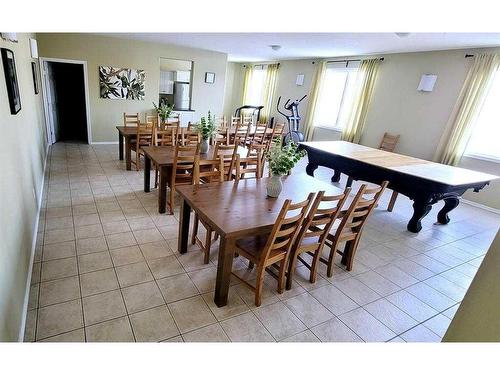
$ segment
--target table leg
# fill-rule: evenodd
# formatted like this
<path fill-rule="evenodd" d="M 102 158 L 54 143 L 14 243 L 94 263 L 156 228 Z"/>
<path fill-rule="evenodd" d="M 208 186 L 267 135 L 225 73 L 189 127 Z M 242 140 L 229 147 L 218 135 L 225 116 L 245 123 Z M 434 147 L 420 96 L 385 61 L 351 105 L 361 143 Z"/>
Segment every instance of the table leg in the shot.
<path fill-rule="evenodd" d="M 431 209 L 432 205 L 432 201 L 428 198 L 414 198 L 413 208 L 414 212 L 412 217 L 408 223 L 407 228 L 410 232 L 417 233 L 422 229 L 421 220 L 428 214 Z"/>
<path fill-rule="evenodd" d="M 123 150 L 124 142 L 123 136 L 119 131 L 118 135 L 119 153 L 119 160 L 123 160 L 124 158 L 124 154 Z"/>
<path fill-rule="evenodd" d="M 145 153 L 144 157 L 145 161 L 144 170 L 144 192 L 150 192 L 150 186 L 151 166 L 151 160 Z"/>
<path fill-rule="evenodd" d="M 340 181 L 341 173 L 340 171 L 336 170 L 334 170 L 334 173 L 332 177 L 331 178 L 331 182 L 334 183 L 338 182 Z"/>
<path fill-rule="evenodd" d="M 445 203 L 443 208 L 439 211 L 437 217 L 438 223 L 443 224 L 445 224 L 449 223 L 450 219 L 448 215 L 449 212 L 458 206 L 459 202 L 459 198 L 456 196 L 450 196 L 443 199 Z"/>
<path fill-rule="evenodd" d="M 220 239 L 218 260 L 216 281 L 214 302 L 219 307 L 227 306 L 228 295 L 232 268 L 234 256 L 235 239 L 228 239 L 224 236 L 221 236 Z"/>
<path fill-rule="evenodd" d="M 125 140 L 125 156 L 126 166 L 126 170 L 131 170 L 131 148 L 130 137 L 126 137 Z"/>
<path fill-rule="evenodd" d="M 188 242 L 189 236 L 190 216 L 191 208 L 187 202 L 183 198 L 181 202 L 180 217 L 179 227 L 178 242 L 178 249 L 179 253 L 183 254 L 187 252 Z"/>
<path fill-rule="evenodd" d="M 159 178 L 158 197 L 159 213 L 165 213 L 166 211 L 167 189 L 167 182 L 168 178 L 167 173 L 167 168 L 163 166 L 158 166 L 159 172 Z"/>
<path fill-rule="evenodd" d="M 318 167 L 318 165 L 316 164 L 314 164 L 309 161 L 308 165 L 306 167 L 306 173 L 310 176 L 314 177 L 314 172 Z"/>
<path fill-rule="evenodd" d="M 353 178 L 350 176 L 348 176 L 348 181 L 347 179 L 346 187 L 351 187 L 353 182 Z"/>

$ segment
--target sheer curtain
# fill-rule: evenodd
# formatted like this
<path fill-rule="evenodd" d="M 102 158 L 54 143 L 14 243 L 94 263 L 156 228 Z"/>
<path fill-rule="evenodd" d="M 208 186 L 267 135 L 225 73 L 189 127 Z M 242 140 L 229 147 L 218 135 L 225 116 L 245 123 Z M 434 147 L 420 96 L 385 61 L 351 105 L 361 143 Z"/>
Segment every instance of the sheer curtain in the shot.
<path fill-rule="evenodd" d="M 246 105 L 249 98 L 250 93 L 250 89 L 252 81 L 253 71 L 253 66 L 249 64 L 244 67 L 245 71 L 244 72 L 243 91 L 242 100 L 242 105 Z"/>
<path fill-rule="evenodd" d="M 327 63 L 326 60 L 318 63 L 310 95 L 307 115 L 304 124 L 304 132 L 306 141 L 312 140 L 314 129 L 314 120 L 317 109 L 320 94 L 326 71 Z"/>
<path fill-rule="evenodd" d="M 275 64 L 267 64 L 266 74 L 262 96 L 261 104 L 265 107 L 261 110 L 260 119 L 260 123 L 267 123 L 271 112 L 277 80 L 279 66 L 279 62 Z"/>
<path fill-rule="evenodd" d="M 377 76 L 380 63 L 380 58 L 372 59 L 364 60 L 361 62 L 357 77 L 353 103 L 348 120 L 342 132 L 342 140 L 355 143 L 359 143 L 364 127 Z"/>
<path fill-rule="evenodd" d="M 436 159 L 442 163 L 452 165 L 457 165 L 465 152 L 467 144 L 472 134 L 477 119 L 493 81 L 495 74 L 500 66 L 500 55 L 479 54 L 474 57 L 473 64 L 470 69 L 449 120 L 446 129 L 441 138 Z"/>

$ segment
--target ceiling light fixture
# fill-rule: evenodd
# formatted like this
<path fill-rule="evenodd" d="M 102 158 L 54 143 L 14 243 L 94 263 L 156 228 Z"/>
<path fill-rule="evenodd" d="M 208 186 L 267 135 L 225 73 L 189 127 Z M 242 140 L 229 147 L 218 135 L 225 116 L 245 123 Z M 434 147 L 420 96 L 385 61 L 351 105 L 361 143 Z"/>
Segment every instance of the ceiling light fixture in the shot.
<path fill-rule="evenodd" d="M 279 51 L 281 49 L 281 45 L 269 45 L 270 48 L 275 51 Z"/>

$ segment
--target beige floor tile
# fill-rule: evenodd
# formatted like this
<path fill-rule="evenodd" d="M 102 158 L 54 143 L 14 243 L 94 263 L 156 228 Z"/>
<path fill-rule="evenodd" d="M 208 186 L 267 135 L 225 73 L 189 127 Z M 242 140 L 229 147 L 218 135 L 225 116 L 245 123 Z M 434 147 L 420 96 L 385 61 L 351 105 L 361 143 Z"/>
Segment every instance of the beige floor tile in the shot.
<path fill-rule="evenodd" d="M 333 285 L 329 285 L 318 289 L 313 290 L 310 294 L 335 315 L 339 315 L 352 310 L 359 307 L 356 303 Z"/>
<path fill-rule="evenodd" d="M 358 336 L 348 327 L 341 321 L 336 317 L 311 329 L 312 332 L 323 342 L 362 342 L 361 338 Z"/>
<path fill-rule="evenodd" d="M 38 308 L 38 301 L 40 285 L 39 283 L 30 286 L 30 290 L 28 304 L 28 310 L 30 310 Z"/>
<path fill-rule="evenodd" d="M 255 316 L 253 313 L 249 312 L 224 321 L 220 324 L 232 342 L 271 342 L 275 341 L 272 336 Z"/>
<path fill-rule="evenodd" d="M 40 285 L 40 299 L 39 303 L 41 307 L 68 301 L 80 298 L 80 286 L 78 276 L 74 276 L 72 277 L 43 282 Z"/>
<path fill-rule="evenodd" d="M 154 308 L 130 315 L 130 320 L 137 342 L 156 342 L 165 340 L 179 335 L 179 331 L 176 326 L 174 321 L 168 309 L 164 306 Z"/>
<path fill-rule="evenodd" d="M 211 311 L 206 304 L 201 296 L 196 296 L 190 298 L 175 302 L 168 305 L 168 306 L 181 333 L 185 333 L 216 322 L 216 320 Z"/>
<path fill-rule="evenodd" d="M 455 269 L 451 269 L 441 274 L 440 275 L 448 280 L 461 287 L 461 288 L 468 289 L 473 279 L 473 277 L 468 276 Z"/>
<path fill-rule="evenodd" d="M 83 255 L 78 256 L 78 265 L 80 274 L 96 271 L 113 267 L 110 255 L 108 251 L 99 252 Z"/>
<path fill-rule="evenodd" d="M 71 216 L 67 216 L 69 217 L 63 217 L 51 218 L 46 221 L 45 225 L 45 229 L 49 231 L 57 229 L 72 229 L 73 227 L 73 221 Z"/>
<path fill-rule="evenodd" d="M 380 298 L 381 296 L 373 290 L 360 281 L 354 278 L 347 278 L 335 284 L 336 287 L 353 300 L 359 305 L 363 305 L 374 301 Z"/>
<path fill-rule="evenodd" d="M 45 261 L 65 258 L 72 257 L 76 256 L 76 248 L 75 241 L 67 241 L 69 242 L 64 242 L 46 245 L 43 248 L 43 260 Z"/>
<path fill-rule="evenodd" d="M 146 263 L 145 262 L 137 263 L 116 267 L 116 271 L 121 288 L 145 282 L 152 281 L 153 277 Z"/>
<path fill-rule="evenodd" d="M 130 314 L 155 307 L 166 304 L 155 282 L 147 282 L 122 289 L 122 293 L 128 313 Z"/>
<path fill-rule="evenodd" d="M 114 249 L 119 248 L 136 245 L 136 241 L 132 233 L 133 232 L 127 232 L 123 233 L 120 233 L 106 236 L 106 240 L 108 244 L 109 249 Z"/>
<path fill-rule="evenodd" d="M 334 315 L 329 311 L 315 299 L 310 295 L 306 293 L 300 295 L 286 300 L 284 303 L 308 328 L 313 327 L 334 317 Z"/>
<path fill-rule="evenodd" d="M 85 327 L 87 342 L 135 342 L 128 316 L 120 318 Z"/>
<path fill-rule="evenodd" d="M 90 225 L 80 226 L 75 228 L 76 238 L 79 239 L 91 238 L 98 237 L 102 237 L 104 234 L 101 224 L 94 224 Z"/>
<path fill-rule="evenodd" d="M 115 234 L 119 233 L 130 232 L 131 230 L 126 220 L 121 220 L 123 221 L 116 221 L 104 223 L 102 223 L 104 233 L 107 235 Z"/>
<path fill-rule="evenodd" d="M 190 332 L 183 335 L 184 341 L 187 342 L 228 342 L 230 341 L 228 337 L 222 328 L 219 323 L 217 323 Z"/>
<path fill-rule="evenodd" d="M 106 250 L 108 250 L 107 244 L 104 237 L 98 237 L 96 238 L 91 238 L 78 240 L 76 241 L 77 255 L 81 255 L 99 252 Z"/>
<path fill-rule="evenodd" d="M 87 226 L 90 225 L 100 224 L 100 220 L 98 214 L 96 213 L 90 213 L 92 214 L 87 214 L 75 216 L 73 218 L 74 223 L 75 227 Z M 78 238 L 78 233 L 77 236 Z"/>
<path fill-rule="evenodd" d="M 61 242 L 70 241 L 75 239 L 74 228 L 69 228 L 71 229 L 58 229 L 46 231 L 44 239 L 44 243 L 49 244 Z"/>
<path fill-rule="evenodd" d="M 443 314 L 444 315 L 450 319 L 454 319 L 453 318 L 457 311 L 460 305 L 461 304 L 456 304 L 456 305 L 444 311 Z"/>
<path fill-rule="evenodd" d="M 381 299 L 364 306 L 364 308 L 372 315 L 390 329 L 397 334 L 399 334 L 419 324 L 418 322 L 385 299 Z"/>
<path fill-rule="evenodd" d="M 44 342 L 57 342 L 61 343 L 66 342 L 81 342 L 81 343 L 85 342 L 85 335 L 84 330 L 83 328 L 65 333 L 47 338 L 39 341 Z"/>
<path fill-rule="evenodd" d="M 386 297 L 386 299 L 413 318 L 419 322 L 426 320 L 438 313 L 437 311 L 414 296 L 406 291 L 403 290 Z"/>
<path fill-rule="evenodd" d="M 116 290 L 86 297 L 83 298 L 83 306 L 85 321 L 85 325 L 91 325 L 115 318 L 121 317 L 126 315 L 126 311 L 120 291 Z"/>
<path fill-rule="evenodd" d="M 114 290 L 119 288 L 118 281 L 116 277 L 115 272 L 112 268 L 103 270 L 87 273 L 80 275 L 80 280 L 82 296 L 85 297 L 91 295 L 109 291 Z"/>
<path fill-rule="evenodd" d="M 150 266 L 151 271 L 156 279 L 160 279 L 166 277 L 171 276 L 185 272 L 183 268 L 175 256 L 167 256 L 169 257 L 164 257 L 156 259 L 150 260 L 148 262 L 149 268 Z"/>
<path fill-rule="evenodd" d="M 25 327 L 23 342 L 34 342 L 35 340 L 36 330 L 37 316 L 38 310 L 34 309 L 33 310 L 27 311 Z"/>
<path fill-rule="evenodd" d="M 72 211 L 74 216 L 83 215 L 97 213 L 96 205 L 92 203 L 91 204 L 77 205 L 72 207 Z"/>
<path fill-rule="evenodd" d="M 237 293 L 250 309 L 256 309 L 255 302 L 255 292 L 247 286 L 242 283 L 241 283 L 230 288 L 236 293 Z M 261 307 L 269 305 L 280 301 L 279 296 L 275 290 L 271 289 L 271 287 L 264 283 L 261 298 Z M 255 281 L 251 281 L 252 283 Z"/>
<path fill-rule="evenodd" d="M 281 302 L 277 303 L 255 309 L 254 313 L 264 326 L 272 335 L 278 342 L 307 329 L 307 327 Z"/>
<path fill-rule="evenodd" d="M 454 305 L 456 302 L 443 294 L 422 282 L 421 283 L 413 285 L 405 290 L 410 293 L 422 301 L 436 310 L 443 311 Z"/>
<path fill-rule="evenodd" d="M 405 288 L 411 285 L 415 284 L 419 282 L 419 280 L 409 275 L 397 267 L 392 265 L 388 265 L 377 269 L 375 271 L 384 277 L 400 287 Z"/>
<path fill-rule="evenodd" d="M 126 219 L 125 216 L 121 210 L 116 210 L 114 211 L 109 211 L 99 212 L 99 216 L 102 223 L 108 223 L 118 221 L 122 221 Z"/>
<path fill-rule="evenodd" d="M 175 239 L 178 237 L 178 233 L 179 229 L 178 224 L 176 225 L 159 226 L 158 229 L 162 235 L 165 240 Z"/>
<path fill-rule="evenodd" d="M 396 334 L 362 308 L 359 308 L 350 312 L 340 315 L 339 319 L 366 342 L 384 342 L 389 340 L 396 336 Z"/>
<path fill-rule="evenodd" d="M 317 342 L 321 341 L 309 330 L 305 330 L 307 331 L 304 331 L 289 337 L 283 340 L 282 342 L 293 342 L 302 343 Z"/>
<path fill-rule="evenodd" d="M 70 257 L 72 258 L 67 258 L 48 261 L 46 262 L 42 262 L 41 277 L 41 281 L 46 281 L 77 275 L 77 262 L 76 257 Z"/>
<path fill-rule="evenodd" d="M 187 272 L 189 272 L 212 267 L 212 264 L 204 264 L 204 258 L 202 253 L 196 249 L 198 251 L 190 251 L 177 257 L 179 261 Z"/>
<path fill-rule="evenodd" d="M 462 301 L 462 300 L 466 293 L 467 289 L 460 286 L 440 275 L 436 275 L 424 281 L 428 285 L 440 292 L 446 296 L 458 302 Z"/>
<path fill-rule="evenodd" d="M 110 252 L 114 266 L 116 267 L 128 264 L 144 261 L 142 254 L 138 246 L 132 246 L 121 248 L 110 250 Z"/>
<path fill-rule="evenodd" d="M 167 303 L 175 302 L 176 301 L 194 296 L 200 293 L 189 277 L 185 273 L 157 280 L 157 283 L 164 298 Z"/>
<path fill-rule="evenodd" d="M 162 241 L 153 242 L 142 244 L 139 246 L 142 252 L 144 257 L 148 260 L 158 259 L 159 258 L 169 256 L 174 254 L 168 245 L 166 241 L 162 240 Z"/>
<path fill-rule="evenodd" d="M 149 217 L 140 217 L 142 218 L 137 218 L 128 220 L 129 225 L 132 231 L 136 231 L 141 230 L 155 228 L 155 224 L 151 218 Z"/>
<path fill-rule="evenodd" d="M 359 280 L 377 293 L 382 296 L 386 296 L 395 292 L 401 289 L 400 287 L 377 273 L 373 271 L 369 271 L 355 276 L 355 279 Z"/>
<path fill-rule="evenodd" d="M 46 215 L 47 219 L 61 217 L 67 217 L 72 215 L 72 213 L 71 206 L 65 206 L 67 207 L 48 208 L 47 211 Z"/>
<path fill-rule="evenodd" d="M 441 342 L 441 338 L 423 325 L 419 325 L 404 333 L 400 336 L 407 342 Z"/>
<path fill-rule="evenodd" d="M 237 293 L 235 291 L 233 286 L 229 290 L 228 302 L 226 306 L 220 307 L 216 307 L 214 300 L 214 292 L 209 292 L 202 295 L 203 298 L 216 318 L 220 321 L 243 313 L 249 311 L 249 308 Z"/>
<path fill-rule="evenodd" d="M 157 242 L 163 240 L 163 238 L 160 232 L 155 228 L 148 228 L 150 229 L 145 229 L 137 230 L 133 231 L 134 237 L 135 237 L 138 244 L 142 244 L 152 242 Z"/>
<path fill-rule="evenodd" d="M 216 290 L 215 289 L 215 285 L 216 275 L 217 272 L 215 267 L 212 267 L 204 269 L 190 272 L 188 274 L 190 278 L 196 286 L 200 292 L 200 293 L 204 293 Z"/>
<path fill-rule="evenodd" d="M 82 306 L 80 299 L 40 308 L 38 311 L 38 319 L 36 339 L 38 340 L 77 329 L 83 327 Z"/>
<path fill-rule="evenodd" d="M 451 319 L 442 314 L 440 314 L 428 320 L 423 323 L 424 326 L 432 331 L 440 337 L 443 337 L 447 330 L 451 322 Z"/>

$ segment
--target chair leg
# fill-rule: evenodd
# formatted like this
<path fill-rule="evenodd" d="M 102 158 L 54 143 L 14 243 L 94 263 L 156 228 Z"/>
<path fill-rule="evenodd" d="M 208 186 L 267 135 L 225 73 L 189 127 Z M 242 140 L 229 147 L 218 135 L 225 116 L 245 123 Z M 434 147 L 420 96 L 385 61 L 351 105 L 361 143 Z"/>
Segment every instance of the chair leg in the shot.
<path fill-rule="evenodd" d="M 290 290 L 292 286 L 293 281 L 293 277 L 295 272 L 297 262 L 297 258 L 298 254 L 294 253 L 291 256 L 291 261 L 289 262 L 288 273 L 286 283 L 286 290 Z"/>
<path fill-rule="evenodd" d="M 337 245 L 336 243 L 331 243 L 333 244 L 329 245 L 330 249 L 329 257 L 327 267 L 327 277 L 329 277 L 329 278 L 333 276 L 334 258 L 336 253 Z"/>
<path fill-rule="evenodd" d="M 282 294 L 285 286 L 286 267 L 287 265 L 287 258 L 285 258 L 280 262 L 280 266 L 278 278 L 278 290 L 277 290 L 279 294 Z"/>
<path fill-rule="evenodd" d="M 173 187 L 170 188 L 169 197 L 169 213 L 172 214 L 173 214 L 173 210 L 175 195 L 175 191 Z"/>
<path fill-rule="evenodd" d="M 310 272 L 310 283 L 314 283 L 316 282 L 317 270 L 322 251 L 321 250 L 323 249 L 318 249 L 315 253 L 312 260 Z"/>
<path fill-rule="evenodd" d="M 192 235 L 192 239 L 191 241 L 192 245 L 196 244 L 196 237 L 198 232 L 198 228 L 199 220 L 197 213 L 195 213 L 194 221 L 193 224 Z"/>
<path fill-rule="evenodd" d="M 347 271 L 352 271 L 354 259 L 355 254 L 357 249 L 358 243 L 359 242 L 356 238 L 356 240 L 352 241 L 349 243 L 347 259 L 346 268 Z"/>
<path fill-rule="evenodd" d="M 249 260 L 248 269 L 253 269 L 254 267 L 254 263 L 250 261 Z"/>
<path fill-rule="evenodd" d="M 257 275 L 255 289 L 255 304 L 258 308 L 261 304 L 261 298 L 263 286 L 264 277 L 265 267 L 263 264 L 259 264 L 257 272 Z"/>
<path fill-rule="evenodd" d="M 390 201 L 387 208 L 387 211 L 392 212 L 398 196 L 398 192 L 394 191 L 393 191 L 391 196 Z"/>
<path fill-rule="evenodd" d="M 212 238 L 212 230 L 208 228 L 206 230 L 206 237 L 204 253 L 204 264 L 208 264 L 210 259 L 210 254 Z"/>

